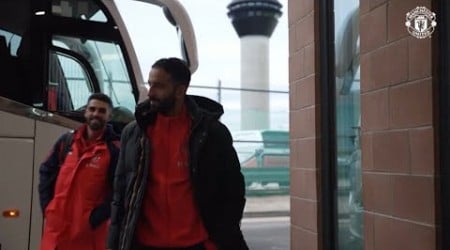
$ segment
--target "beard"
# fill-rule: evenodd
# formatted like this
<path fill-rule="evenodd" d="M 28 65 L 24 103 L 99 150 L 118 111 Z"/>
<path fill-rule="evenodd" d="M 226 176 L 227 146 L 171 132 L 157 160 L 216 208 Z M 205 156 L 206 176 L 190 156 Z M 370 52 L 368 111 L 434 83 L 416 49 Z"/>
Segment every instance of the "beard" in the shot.
<path fill-rule="evenodd" d="M 175 95 L 171 95 L 167 97 L 162 99 L 154 98 L 150 98 L 150 108 L 152 111 L 157 112 L 163 114 L 168 114 L 175 106 Z"/>
<path fill-rule="evenodd" d="M 98 131 L 102 130 L 105 126 L 106 125 L 106 121 L 104 121 L 96 117 L 93 117 L 88 119 L 87 123 L 90 129 L 92 129 L 94 131 Z"/>

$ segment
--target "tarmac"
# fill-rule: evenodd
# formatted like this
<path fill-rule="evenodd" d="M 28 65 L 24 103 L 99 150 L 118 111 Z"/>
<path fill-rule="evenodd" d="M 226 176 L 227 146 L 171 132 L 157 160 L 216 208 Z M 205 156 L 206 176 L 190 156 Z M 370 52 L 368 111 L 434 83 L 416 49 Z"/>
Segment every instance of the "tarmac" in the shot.
<path fill-rule="evenodd" d="M 246 205 L 244 209 L 244 218 L 263 217 L 269 217 L 290 216 L 290 195 L 281 195 L 279 196 L 256 196 L 246 197 Z"/>

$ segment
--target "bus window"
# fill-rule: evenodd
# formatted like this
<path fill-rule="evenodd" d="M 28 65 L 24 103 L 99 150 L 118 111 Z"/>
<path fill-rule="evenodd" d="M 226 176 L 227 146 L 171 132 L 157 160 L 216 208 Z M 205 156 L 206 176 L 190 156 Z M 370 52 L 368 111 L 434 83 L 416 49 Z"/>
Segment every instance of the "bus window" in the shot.
<path fill-rule="evenodd" d="M 81 19 L 86 20 L 100 22 L 107 22 L 107 18 L 103 12 L 95 2 L 91 0 L 52 0 L 52 14 L 58 16 Z"/>
<path fill-rule="evenodd" d="M 5 40 L 6 44 L 6 46 L 9 51 L 10 56 L 17 57 L 17 51 L 22 39 L 23 38 L 19 35 L 3 30 L 0 27 L 0 36 L 3 36 Z"/>
<path fill-rule="evenodd" d="M 54 36 L 51 43 L 56 47 L 69 50 L 74 53 L 83 57 L 89 64 L 89 65 L 93 70 L 99 86 L 87 87 L 91 91 L 95 91 L 96 87 L 100 91 L 110 96 L 114 106 L 121 106 L 133 111 L 136 105 L 132 90 L 131 83 L 122 52 L 118 44 L 110 42 L 97 41 L 93 40 L 72 37 L 60 36 Z M 78 79 L 86 79 L 80 76 L 79 75 Z M 74 103 L 74 109 L 76 109 L 76 104 Z M 69 84 L 69 92 L 70 90 L 70 82 Z M 70 94 L 73 95 L 72 91 Z"/>
<path fill-rule="evenodd" d="M 70 111 L 82 108 L 86 103 L 86 101 L 92 91 L 92 84 L 89 79 L 88 75 L 81 62 L 70 56 L 57 52 L 51 51 L 50 57 L 49 72 L 48 99 L 48 111 Z"/>

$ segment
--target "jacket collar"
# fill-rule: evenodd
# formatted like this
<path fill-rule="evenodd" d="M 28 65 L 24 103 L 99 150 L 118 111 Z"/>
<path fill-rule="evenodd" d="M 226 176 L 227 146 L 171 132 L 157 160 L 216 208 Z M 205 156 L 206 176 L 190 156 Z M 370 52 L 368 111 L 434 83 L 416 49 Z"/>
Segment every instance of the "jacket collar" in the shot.
<path fill-rule="evenodd" d="M 219 119 L 223 113 L 223 109 L 222 105 L 208 98 L 199 96 L 190 95 L 186 95 L 185 101 L 188 112 L 193 122 L 193 125 L 202 120 L 204 116 L 208 116 L 214 119 Z M 154 123 L 156 118 L 157 113 L 153 111 L 150 111 L 150 104 L 149 100 L 145 100 L 145 101 L 138 104 L 136 108 L 135 115 L 136 121 L 139 127 L 143 129 L 150 125 Z"/>
<path fill-rule="evenodd" d="M 118 134 L 114 132 L 112 125 L 108 124 L 107 123 L 106 128 L 104 131 L 103 138 L 106 141 L 110 141 L 119 140 L 120 138 Z M 83 133 L 87 128 L 87 124 L 83 124 L 82 126 L 77 129 L 73 132 L 74 134 Z"/>

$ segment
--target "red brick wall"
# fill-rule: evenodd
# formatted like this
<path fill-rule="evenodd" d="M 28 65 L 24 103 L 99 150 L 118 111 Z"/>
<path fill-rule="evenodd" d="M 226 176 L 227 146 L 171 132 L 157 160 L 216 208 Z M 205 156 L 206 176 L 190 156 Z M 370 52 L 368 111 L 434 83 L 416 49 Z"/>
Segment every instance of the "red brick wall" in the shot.
<path fill-rule="evenodd" d="M 290 93 L 290 121 L 291 145 L 291 249 L 299 250 L 303 249 L 312 250 L 319 249 L 318 230 L 318 193 L 317 188 L 319 156 L 316 151 L 318 140 L 318 125 L 319 109 L 317 95 L 318 84 L 316 74 L 316 57 L 315 48 L 318 44 L 316 38 L 315 26 L 317 22 L 314 0 L 290 0 L 288 4 L 289 26 L 289 61 L 290 67 L 289 71 Z"/>
<path fill-rule="evenodd" d="M 363 195 L 365 220 L 364 224 L 365 250 L 436 249 L 435 186 L 434 131 L 432 98 L 431 49 L 431 39 L 417 39 L 409 35 L 404 24 L 406 13 L 417 6 L 425 6 L 431 9 L 431 0 L 360 0 L 361 88 L 362 159 L 363 173 Z M 288 0 L 289 20 L 289 42 L 291 157 L 291 249 L 300 250 L 311 250 L 320 249 L 319 204 L 320 191 L 319 172 L 320 166 L 319 127 L 320 115 L 318 95 L 320 90 L 317 74 L 318 55 L 315 51 L 318 44 L 318 8 L 314 0 Z"/>
<path fill-rule="evenodd" d="M 431 39 L 418 39 L 409 35 L 404 24 L 406 13 L 418 6 L 426 6 L 430 9 L 430 1 L 406 0 L 377 1 L 373 0 L 360 0 L 361 80 L 362 155 L 363 177 L 363 198 L 365 213 L 365 250 L 412 249 L 435 249 L 436 242 L 435 203 L 435 169 L 434 154 L 431 61 Z"/>

